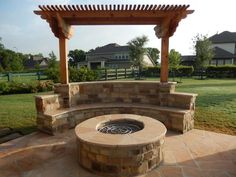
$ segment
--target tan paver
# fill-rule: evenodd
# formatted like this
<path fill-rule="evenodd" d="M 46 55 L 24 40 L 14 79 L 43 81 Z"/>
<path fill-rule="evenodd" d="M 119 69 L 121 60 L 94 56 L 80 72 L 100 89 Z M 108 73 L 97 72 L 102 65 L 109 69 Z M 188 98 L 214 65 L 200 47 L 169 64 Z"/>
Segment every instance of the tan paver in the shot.
<path fill-rule="evenodd" d="M 236 177 L 236 136 L 227 135 L 195 129 L 183 135 L 172 132 L 167 132 L 167 135 L 164 150 L 165 153 L 164 158 L 165 159 L 162 165 L 149 173 L 139 177 L 212 177 Z M 71 130 L 67 132 L 53 137 L 46 134 L 38 132 L 28 135 L 0 145 L 0 177 L 48 177 L 96 177 L 96 176 L 85 170 L 78 165 L 76 157 L 76 148 L 74 130 Z"/>

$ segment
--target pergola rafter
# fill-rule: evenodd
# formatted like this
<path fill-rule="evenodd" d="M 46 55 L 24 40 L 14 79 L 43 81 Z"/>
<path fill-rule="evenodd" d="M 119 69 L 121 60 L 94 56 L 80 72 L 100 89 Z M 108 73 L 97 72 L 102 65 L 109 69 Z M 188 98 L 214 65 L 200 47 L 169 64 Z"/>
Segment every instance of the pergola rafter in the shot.
<path fill-rule="evenodd" d="M 66 54 L 66 39 L 70 39 L 73 33 L 71 25 L 156 25 L 154 29 L 157 37 L 162 38 L 161 61 L 161 82 L 168 82 L 168 47 L 169 39 L 174 33 L 180 21 L 186 17 L 189 14 L 193 13 L 193 10 L 187 10 L 190 5 L 140 5 L 142 4 L 134 5 L 127 5 L 121 4 L 123 5 L 47 5 L 39 6 L 39 10 L 33 11 L 38 15 L 39 15 L 48 22 L 54 35 L 59 38 L 60 44 L 60 54 L 61 76 L 61 83 L 66 84 L 68 83 L 68 76 Z"/>

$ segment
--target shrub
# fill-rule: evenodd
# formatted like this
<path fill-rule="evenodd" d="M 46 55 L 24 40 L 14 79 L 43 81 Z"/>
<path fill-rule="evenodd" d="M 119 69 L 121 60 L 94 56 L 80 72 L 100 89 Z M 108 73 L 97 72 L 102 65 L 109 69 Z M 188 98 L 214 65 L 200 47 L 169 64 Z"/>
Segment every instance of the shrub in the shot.
<path fill-rule="evenodd" d="M 46 76 L 47 74 L 48 79 L 52 80 L 54 83 L 58 83 L 60 79 L 60 75 L 59 68 L 57 67 L 53 67 L 55 68 L 47 68 L 45 71 Z"/>
<path fill-rule="evenodd" d="M 177 70 L 176 74 L 179 76 L 185 76 L 190 77 L 192 74 L 194 70 L 193 66 L 185 66 L 181 65 L 177 68 L 176 72 Z"/>
<path fill-rule="evenodd" d="M 28 93 L 33 93 L 45 91 L 51 91 L 53 87 L 53 82 L 51 81 L 41 82 L 23 83 L 13 82 L 13 81 L 11 82 L 4 82 L 0 83 L 0 94 L 11 94 Z"/>
<path fill-rule="evenodd" d="M 192 72 L 193 74 L 194 68 L 191 66 L 187 66 L 179 65 L 177 69 L 173 68 L 170 68 L 170 71 L 175 71 L 175 75 L 178 76 L 191 76 Z M 161 70 L 160 66 L 156 66 L 154 67 L 149 67 L 145 68 L 143 72 L 144 76 L 149 77 L 156 77 L 160 76 L 160 70 Z"/>
<path fill-rule="evenodd" d="M 225 65 L 223 66 L 208 66 L 206 69 L 206 73 L 207 77 L 212 78 L 236 78 L 236 66 L 234 65 Z"/>
<path fill-rule="evenodd" d="M 89 69 L 85 67 L 80 67 L 80 69 L 75 68 L 71 67 L 69 69 L 69 77 L 71 82 L 75 82 L 90 81 L 97 80 L 98 76 L 97 72 Z"/>
<path fill-rule="evenodd" d="M 148 67 L 143 69 L 142 75 L 144 75 L 146 77 L 156 77 L 160 76 L 160 66 L 155 66 L 153 67 Z"/>

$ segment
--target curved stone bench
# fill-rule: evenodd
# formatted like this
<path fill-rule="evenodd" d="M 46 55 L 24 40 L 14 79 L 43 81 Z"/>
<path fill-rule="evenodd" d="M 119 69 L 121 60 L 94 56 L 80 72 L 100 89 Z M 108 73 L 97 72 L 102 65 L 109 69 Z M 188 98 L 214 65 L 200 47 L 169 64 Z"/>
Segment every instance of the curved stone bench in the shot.
<path fill-rule="evenodd" d="M 101 115 L 112 114 L 136 114 L 151 117 L 160 121 L 170 130 L 175 130 L 183 133 L 194 128 L 194 111 L 196 94 L 178 93 L 174 92 L 174 83 L 169 83 L 164 86 L 158 82 L 118 82 L 110 81 L 108 82 L 76 83 L 77 84 L 63 85 L 55 85 L 55 94 L 51 95 L 36 96 L 37 120 L 38 129 L 45 132 L 52 134 L 65 131 L 67 129 L 73 128 L 78 124 L 86 119 Z M 127 87 L 130 95 L 124 92 Z"/>

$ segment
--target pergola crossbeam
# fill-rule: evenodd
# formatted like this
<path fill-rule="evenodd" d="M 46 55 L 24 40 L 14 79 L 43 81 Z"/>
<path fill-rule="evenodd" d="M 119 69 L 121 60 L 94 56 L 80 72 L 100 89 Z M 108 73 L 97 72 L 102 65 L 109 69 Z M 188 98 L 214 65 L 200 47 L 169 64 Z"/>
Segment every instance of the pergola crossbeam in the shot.
<path fill-rule="evenodd" d="M 54 35 L 59 38 L 60 54 L 61 78 L 61 83 L 66 84 L 68 83 L 68 78 L 67 63 L 66 56 L 67 58 L 66 47 L 66 39 L 69 39 L 72 35 L 72 25 L 155 25 L 154 29 L 157 37 L 162 39 L 161 60 L 161 82 L 168 82 L 168 51 L 169 39 L 174 33 L 180 21 L 190 14 L 194 12 L 193 10 L 188 10 L 189 5 L 158 5 L 154 4 L 148 5 L 141 4 L 133 5 L 122 4 L 114 5 L 109 4 L 109 5 L 51 5 L 45 5 L 39 6 L 39 10 L 34 11 L 35 14 L 39 15 L 48 22 Z"/>

